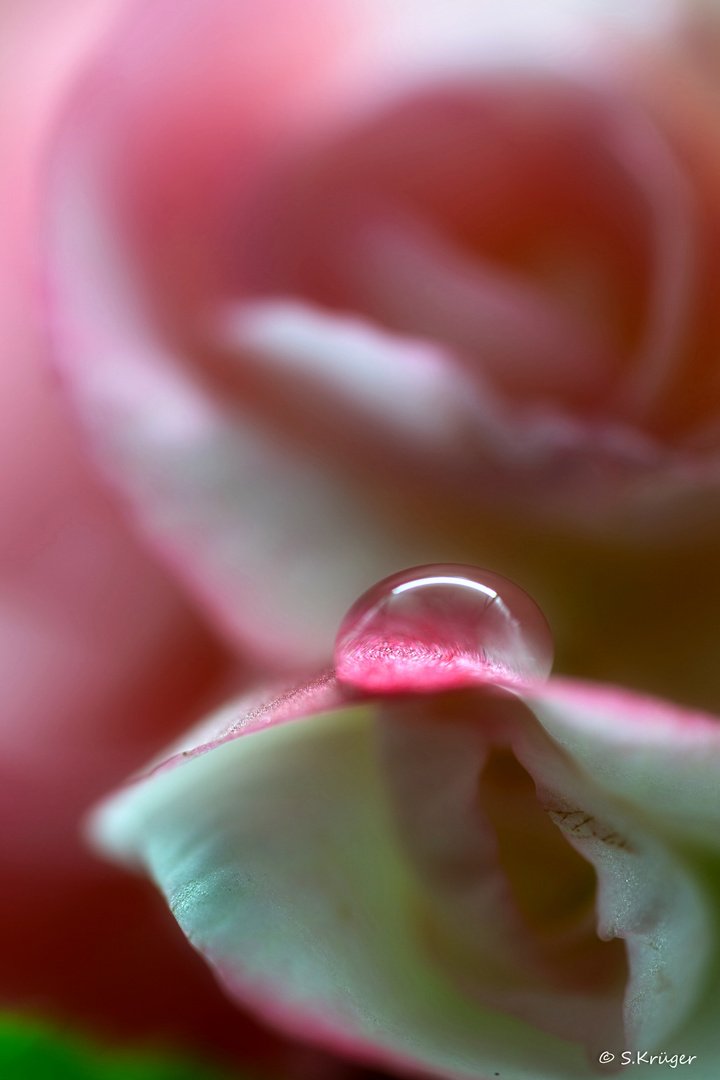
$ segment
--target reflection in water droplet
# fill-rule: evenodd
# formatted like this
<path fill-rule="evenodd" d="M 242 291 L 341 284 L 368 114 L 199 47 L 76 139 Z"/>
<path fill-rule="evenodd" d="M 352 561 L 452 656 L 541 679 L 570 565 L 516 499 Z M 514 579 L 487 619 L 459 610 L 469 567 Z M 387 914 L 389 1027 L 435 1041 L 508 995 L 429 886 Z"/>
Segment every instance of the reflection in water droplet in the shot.
<path fill-rule="evenodd" d="M 338 678 L 357 687 L 378 692 L 437 689 L 458 686 L 469 681 L 497 681 L 505 683 L 547 678 L 552 667 L 553 645 L 550 629 L 540 609 L 522 589 L 501 575 L 473 567 L 453 564 L 420 566 L 388 577 L 364 594 L 349 611 L 340 627 L 335 646 L 335 665 Z"/>

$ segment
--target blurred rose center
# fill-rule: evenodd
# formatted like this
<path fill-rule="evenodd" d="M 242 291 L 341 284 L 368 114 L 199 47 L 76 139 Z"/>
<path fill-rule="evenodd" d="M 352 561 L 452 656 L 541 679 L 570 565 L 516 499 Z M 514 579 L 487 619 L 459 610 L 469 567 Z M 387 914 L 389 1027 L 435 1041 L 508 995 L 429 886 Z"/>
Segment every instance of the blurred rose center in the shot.
<path fill-rule="evenodd" d="M 443 342 L 472 370 L 478 370 L 521 400 L 545 396 L 592 415 L 612 408 L 612 392 L 644 342 L 654 257 L 653 208 L 633 172 L 611 107 L 574 88 L 516 83 L 488 88 L 439 89 L 398 103 L 337 139 L 280 164 L 276 183 L 263 181 L 263 193 L 242 225 L 235 270 L 242 293 L 301 297 L 330 310 L 359 312 L 396 332 Z"/>

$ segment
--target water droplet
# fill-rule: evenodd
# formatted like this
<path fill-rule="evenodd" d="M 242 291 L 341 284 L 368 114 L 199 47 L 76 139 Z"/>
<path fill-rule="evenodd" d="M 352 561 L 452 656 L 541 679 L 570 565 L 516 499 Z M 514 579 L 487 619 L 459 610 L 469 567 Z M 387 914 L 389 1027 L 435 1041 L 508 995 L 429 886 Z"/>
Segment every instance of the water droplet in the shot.
<path fill-rule="evenodd" d="M 552 667 L 553 645 L 550 629 L 540 609 L 522 589 L 501 575 L 473 567 L 454 564 L 439 564 L 416 567 L 390 576 L 369 590 L 353 605 L 340 626 L 335 648 L 335 666 L 338 679 L 373 692 L 420 691 L 458 686 L 471 682 L 515 682 L 547 678 Z"/>

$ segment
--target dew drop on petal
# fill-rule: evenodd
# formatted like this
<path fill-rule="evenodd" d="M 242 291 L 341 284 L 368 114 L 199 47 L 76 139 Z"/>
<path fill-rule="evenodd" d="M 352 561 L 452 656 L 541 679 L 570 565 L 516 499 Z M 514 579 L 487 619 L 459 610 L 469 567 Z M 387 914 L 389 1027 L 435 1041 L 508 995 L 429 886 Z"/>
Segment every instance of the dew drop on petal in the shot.
<path fill-rule="evenodd" d="M 458 686 L 471 682 L 519 682 L 545 679 L 551 671 L 553 656 L 552 635 L 544 616 L 532 599 L 519 587 L 501 575 L 474 567 L 455 564 L 434 564 L 414 568 L 390 576 L 366 592 L 352 607 L 341 624 L 335 647 L 335 668 L 339 680 L 373 692 L 420 691 Z"/>

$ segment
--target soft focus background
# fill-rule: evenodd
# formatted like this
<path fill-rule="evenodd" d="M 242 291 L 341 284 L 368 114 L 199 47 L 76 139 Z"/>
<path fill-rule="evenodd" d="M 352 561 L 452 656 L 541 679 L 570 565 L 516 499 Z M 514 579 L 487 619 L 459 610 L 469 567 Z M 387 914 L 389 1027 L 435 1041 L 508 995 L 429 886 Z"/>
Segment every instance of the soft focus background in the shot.
<path fill-rule="evenodd" d="M 47 370 L 38 290 L 37 243 L 41 218 L 40 179 L 51 126 L 74 74 L 121 4 L 96 0 L 3 0 L 0 10 L 0 488 L 0 813 L 3 822 L 0 879 L 0 1000 L 5 1004 L 104 1038 L 178 1047 L 249 1060 L 278 1060 L 276 1042 L 224 1000 L 202 962 L 194 956 L 151 888 L 90 856 L 80 837 L 80 821 L 87 808 L 213 701 L 230 663 L 223 649 L 158 565 L 142 550 L 84 462 L 77 438 Z"/>
<path fill-rule="evenodd" d="M 230 650 L 131 530 L 125 515 L 97 479 L 47 361 L 39 250 L 44 221 L 45 169 L 56 121 L 83 65 L 127 6 L 122 0 L 0 0 L 0 575 L 0 807 L 3 824 L 0 906 L 0 994 L 5 1004 L 108 1040 L 178 1047 L 210 1058 L 308 1078 L 333 1076 L 342 1066 L 278 1039 L 225 1001 L 203 963 L 188 948 L 152 887 L 103 864 L 83 846 L 79 825 L 87 808 L 151 756 L 170 738 L 250 674 L 250 660 Z M 718 560 L 715 533 L 679 535 L 669 543 L 587 540 L 536 523 L 519 531 L 512 517 L 487 520 L 480 505 L 450 498 L 427 503 L 424 490 L 396 495 L 364 476 L 357 490 L 379 492 L 379 515 L 398 539 L 393 551 L 414 551 L 407 534 L 427 539 L 421 557 L 481 561 L 512 576 L 517 570 L 559 633 L 559 670 L 612 680 L 707 708 L 720 705 L 716 657 Z M 701 180 L 698 205 L 711 212 L 703 235 L 717 242 L 718 98 L 713 83 L 717 36 L 699 34 L 685 38 L 672 58 L 664 47 L 637 69 L 637 97 L 664 123 L 679 157 Z M 668 5 L 637 4 L 617 25 L 662 24 Z"/>

